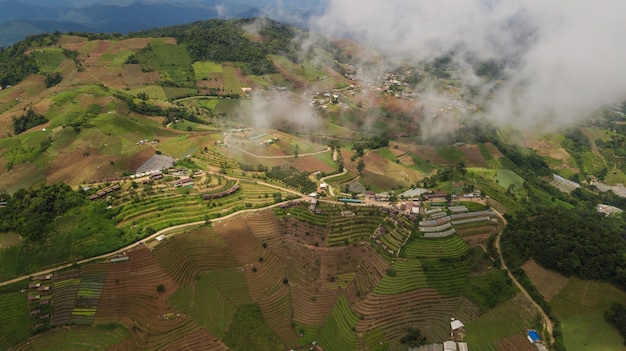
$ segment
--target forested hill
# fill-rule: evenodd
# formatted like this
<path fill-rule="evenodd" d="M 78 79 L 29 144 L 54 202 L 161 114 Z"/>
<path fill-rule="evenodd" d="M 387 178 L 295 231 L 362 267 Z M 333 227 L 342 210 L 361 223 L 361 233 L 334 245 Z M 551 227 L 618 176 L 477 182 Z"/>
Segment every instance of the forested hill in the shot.
<path fill-rule="evenodd" d="M 290 25 L 279 23 L 269 19 L 250 18 L 250 19 L 216 20 L 199 21 L 188 24 L 154 29 L 129 34 L 129 37 L 175 37 L 178 43 L 186 45 L 193 61 L 209 60 L 214 61 L 230 61 L 247 63 L 252 74 L 258 74 L 275 73 L 275 68 L 267 58 L 268 54 L 277 54 L 287 57 L 293 61 L 297 60 L 297 47 L 293 39 L 302 31 Z M 262 21 L 264 25 L 258 25 L 257 21 Z M 257 33 L 251 28 L 259 28 Z M 246 32 L 246 28 L 252 29 Z"/>
<path fill-rule="evenodd" d="M 529 218 L 521 217 L 511 219 L 503 233 L 502 244 L 503 255 L 512 269 L 519 267 L 526 261 L 532 258 L 545 267 L 556 270 L 567 276 L 577 276 L 584 279 L 592 279 L 609 281 L 617 284 L 623 288 L 626 287 L 626 257 L 625 222 L 621 216 L 605 217 L 593 210 L 553 208 Z"/>

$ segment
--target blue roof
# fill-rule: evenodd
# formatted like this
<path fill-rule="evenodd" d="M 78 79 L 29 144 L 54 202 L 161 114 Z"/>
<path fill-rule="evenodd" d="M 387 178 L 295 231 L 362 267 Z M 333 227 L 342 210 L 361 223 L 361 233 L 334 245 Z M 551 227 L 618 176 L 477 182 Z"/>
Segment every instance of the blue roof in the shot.
<path fill-rule="evenodd" d="M 530 337 L 533 341 L 534 342 L 540 341 L 541 339 L 537 332 L 534 330 L 530 330 L 527 332 Z"/>

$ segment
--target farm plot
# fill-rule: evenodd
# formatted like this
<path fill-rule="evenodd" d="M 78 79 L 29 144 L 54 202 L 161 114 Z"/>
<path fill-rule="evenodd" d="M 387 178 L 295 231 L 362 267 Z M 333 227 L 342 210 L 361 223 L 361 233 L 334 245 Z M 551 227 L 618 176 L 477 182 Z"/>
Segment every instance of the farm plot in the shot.
<path fill-rule="evenodd" d="M 80 284 L 80 271 L 74 270 L 55 275 L 52 290 L 52 299 L 54 302 L 54 310 L 52 316 L 51 325 L 58 326 L 70 323 L 72 318 L 72 314 L 73 310 L 76 305 L 76 300 L 77 294 Z"/>
<path fill-rule="evenodd" d="M 544 268 L 539 265 L 533 260 L 528 260 L 522 267 L 522 268 L 533 284 L 548 302 L 552 300 L 566 286 L 570 279 L 556 272 Z"/>
<path fill-rule="evenodd" d="M 209 76 L 209 74 L 216 73 L 222 73 L 223 71 L 221 63 L 210 61 L 198 61 L 193 63 L 192 67 L 193 67 L 195 79 L 198 80 L 207 79 Z"/>
<path fill-rule="evenodd" d="M 178 224 L 201 221 L 213 217 L 217 217 L 243 209 L 266 206 L 275 202 L 274 198 L 270 195 L 278 192 L 274 189 L 258 184 L 241 182 L 240 190 L 231 195 L 206 201 L 201 199 L 201 194 L 215 189 L 215 184 L 211 181 L 195 180 L 194 188 L 177 188 L 166 185 L 161 186 L 158 191 L 147 191 L 138 198 L 129 194 L 124 194 L 120 196 L 132 197 L 134 203 L 124 205 L 118 216 L 118 227 L 127 228 L 138 225 L 142 228 L 149 227 L 156 230 Z M 287 198 L 288 193 L 280 192 L 281 196 Z M 224 184 L 217 183 L 218 187 Z M 211 177 L 211 179 L 222 179 Z"/>
<path fill-rule="evenodd" d="M 464 254 L 468 249 L 468 245 L 456 235 L 435 239 L 430 239 L 419 237 L 412 239 L 406 246 L 403 252 L 405 257 L 415 258 L 419 258 L 458 257 Z"/>
<path fill-rule="evenodd" d="M 94 320 L 98 303 L 104 284 L 106 276 L 106 270 L 103 266 L 101 269 L 95 269 L 89 272 L 85 272 L 81 275 L 81 279 L 77 293 L 77 298 L 75 302 L 75 306 L 72 313 L 71 323 L 76 324 L 90 325 Z M 95 266 L 89 266 L 89 268 L 95 268 Z"/>
<path fill-rule="evenodd" d="M 461 297 L 444 297 L 433 289 L 423 288 L 400 294 L 390 295 L 369 294 L 356 311 L 357 314 L 363 316 L 356 327 L 357 335 L 376 329 L 381 330 L 384 334 L 384 339 L 390 343 L 399 345 L 399 339 L 406 334 L 406 329 L 410 326 L 418 327 L 429 340 L 436 341 L 448 340 L 450 329 L 450 316 L 465 320 L 470 320 L 478 316 L 478 309 L 466 299 Z"/>
<path fill-rule="evenodd" d="M 626 293 L 607 283 L 583 280 L 576 278 L 571 278 L 565 287 L 549 303 L 561 321 L 564 343 L 568 350 L 578 351 L 587 350 L 623 350 L 623 340 L 613 325 L 608 324 L 603 318 L 603 314 L 613 302 L 626 302 Z"/>
<path fill-rule="evenodd" d="M 501 339 L 495 342 L 495 347 L 497 351 L 509 351 L 513 350 L 520 351 L 536 351 L 535 347 L 530 343 L 524 333 L 517 333 L 517 334 Z"/>
<path fill-rule="evenodd" d="M 135 348 L 148 349 L 167 349 L 172 345 L 183 342 L 198 343 L 197 338 L 202 335 L 200 325 L 191 318 L 181 315 L 167 303 L 167 298 L 177 290 L 178 284 L 170 278 L 147 249 L 140 247 L 127 253 L 129 260 L 124 262 L 111 264 L 102 293 L 94 322 L 98 324 L 119 323 L 132 330 L 132 336 Z M 220 349 L 225 349 L 222 343 L 215 343 Z M 215 336 L 208 336 L 208 340 L 214 340 Z"/>
<path fill-rule="evenodd" d="M 130 338 L 131 334 L 123 325 L 116 324 L 94 327 L 74 326 L 70 328 L 56 328 L 48 332 L 40 334 L 27 342 L 16 347 L 15 350 L 25 351 L 28 350 L 107 350 L 121 343 Z"/>
<path fill-rule="evenodd" d="M 369 250 L 362 250 L 361 247 L 350 246 L 335 248 L 322 248 L 301 244 L 293 240 L 286 240 L 286 268 L 289 278 L 290 289 L 294 311 L 294 320 L 305 325 L 313 326 L 322 325 L 331 311 L 338 297 L 355 278 L 357 266 L 363 262 L 363 254 Z"/>
<path fill-rule="evenodd" d="M 384 219 L 384 214 L 377 208 L 356 208 L 350 208 L 356 216 L 341 216 L 336 209 L 330 218 L 330 226 L 331 230 L 328 239 L 328 245 L 331 246 L 343 245 L 368 238 L 373 234 Z"/>
<path fill-rule="evenodd" d="M 192 156 L 197 159 L 198 159 L 211 166 L 227 169 L 238 169 L 239 165 L 237 161 L 219 152 L 212 149 L 203 149 L 198 151 Z"/>
<path fill-rule="evenodd" d="M 318 335 L 318 344 L 325 350 L 333 351 L 335 350 L 339 351 L 352 350 L 356 349 L 356 334 L 354 330 L 360 320 L 350 308 L 345 296 L 341 296 L 335 304 L 330 315 Z"/>
<path fill-rule="evenodd" d="M 531 326 L 536 314 L 536 310 L 529 303 L 523 295 L 519 293 L 512 298 L 498 305 L 493 309 L 478 317 L 465 323 L 465 327 L 467 332 L 466 341 L 471 345 L 481 346 L 486 345 L 491 345 L 501 339 L 517 334 Z"/>
<path fill-rule="evenodd" d="M 17 343 L 27 338 L 31 333 L 33 329 L 32 320 L 28 307 L 26 299 L 19 291 L 0 293 L 0 325 L 3 325 L 0 329 L 0 349 L 6 350 Z"/>
<path fill-rule="evenodd" d="M 326 227 L 329 222 L 330 216 L 326 212 L 327 207 L 321 205 L 317 207 L 323 210 L 323 212 L 319 214 L 313 213 L 308 210 L 308 202 L 298 202 L 293 206 L 282 208 L 278 208 L 274 209 L 274 213 L 277 217 L 281 218 L 286 217 L 295 218 L 301 221 L 322 227 Z"/>
<path fill-rule="evenodd" d="M 188 233 L 177 235 L 167 239 L 166 241 L 156 247 L 153 252 L 154 256 L 164 270 L 177 282 L 182 286 L 187 286 L 194 281 L 201 272 L 208 270 L 222 269 L 236 266 L 238 262 L 229 249 L 227 242 L 211 228 L 199 228 Z"/>
<path fill-rule="evenodd" d="M 232 268 L 216 271 L 212 271 L 199 275 L 197 281 L 191 286 L 179 289 L 174 295 L 170 296 L 169 301 L 173 306 L 194 319 L 218 338 L 223 339 L 233 320 L 238 305 L 252 302 L 247 289 L 247 284 L 245 276 L 239 268 Z"/>
<path fill-rule="evenodd" d="M 275 254 L 283 260 L 286 258 L 281 239 L 284 235 L 284 231 L 289 228 L 289 225 L 283 222 L 279 222 L 273 214 L 273 210 L 266 210 L 268 211 L 250 213 L 246 217 L 246 221 L 254 236 L 264 245 Z M 307 231 L 309 235 L 315 237 L 315 232 L 315 228 L 311 227 L 308 223 L 301 223 L 305 226 L 308 226 Z M 322 233 L 321 238 L 325 237 Z"/>
<path fill-rule="evenodd" d="M 224 223 L 215 224 L 216 231 L 221 234 L 228 243 L 240 265 L 244 266 L 252 300 L 258 303 L 267 324 L 286 345 L 297 345 L 297 339 L 291 324 L 293 310 L 289 296 L 289 286 L 284 283 L 285 275 L 285 263 L 276 255 L 262 246 L 260 241 L 253 235 L 245 221 L 235 219 Z"/>

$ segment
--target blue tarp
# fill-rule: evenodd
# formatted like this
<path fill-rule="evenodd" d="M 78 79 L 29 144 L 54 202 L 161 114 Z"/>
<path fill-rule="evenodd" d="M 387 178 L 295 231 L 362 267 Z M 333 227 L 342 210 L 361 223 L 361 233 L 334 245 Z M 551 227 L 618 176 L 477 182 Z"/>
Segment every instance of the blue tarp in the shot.
<path fill-rule="evenodd" d="M 541 339 L 538 334 L 535 330 L 530 330 L 527 332 L 530 337 L 533 341 L 534 342 L 540 341 Z"/>

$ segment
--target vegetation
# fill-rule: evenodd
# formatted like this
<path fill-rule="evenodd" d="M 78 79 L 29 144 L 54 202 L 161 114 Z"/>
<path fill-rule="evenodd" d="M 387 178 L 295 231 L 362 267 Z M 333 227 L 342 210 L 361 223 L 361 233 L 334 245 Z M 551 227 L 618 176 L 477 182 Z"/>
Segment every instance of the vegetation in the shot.
<path fill-rule="evenodd" d="M 626 346 L 626 306 L 621 303 L 617 302 L 612 304 L 611 304 L 610 308 L 604 313 L 604 318 L 609 322 L 615 325 L 616 329 L 617 328 L 624 340 Z"/>
<path fill-rule="evenodd" d="M 57 218 L 72 209 L 83 205 L 87 202 L 85 196 L 73 190 L 66 184 L 53 184 L 51 185 L 42 185 L 38 188 L 24 189 L 20 189 L 14 195 L 4 194 L 1 197 L 7 202 L 7 206 L 0 208 L 0 232 L 16 231 L 26 238 L 33 240 L 39 240 L 47 234 L 46 226 Z"/>
<path fill-rule="evenodd" d="M 190 56 L 193 62 L 200 61 L 227 61 L 243 63 L 248 73 L 258 75 L 276 73 L 276 69 L 266 56 L 270 54 L 280 54 L 296 60 L 296 48 L 292 41 L 297 32 L 293 27 L 275 22 L 268 19 L 263 20 L 264 25 L 258 35 L 265 38 L 261 41 L 254 40 L 244 32 L 243 26 L 252 25 L 256 19 L 244 19 L 240 20 L 212 20 L 177 26 L 149 30 L 131 34 L 131 36 L 152 37 L 175 37 L 178 43 L 186 45 Z"/>
<path fill-rule="evenodd" d="M 24 132 L 31 128 L 49 122 L 43 115 L 37 114 L 30 107 L 26 113 L 26 114 L 16 118 L 13 118 L 13 129 L 16 135 Z"/>
<path fill-rule="evenodd" d="M 503 234 L 503 253 L 512 267 L 518 267 L 531 257 L 544 267 L 558 271 L 567 276 L 576 276 L 586 279 L 597 279 L 613 282 L 623 287 L 626 287 L 626 267 L 623 258 L 626 251 L 626 242 L 621 235 L 624 231 L 624 222 L 621 218 L 613 217 L 606 218 L 594 210 L 587 210 L 581 209 L 571 210 L 555 209 L 534 215 L 530 218 L 518 217 L 511 219 Z"/>

